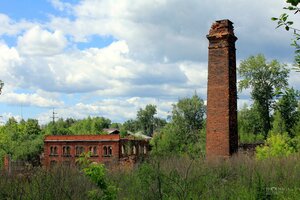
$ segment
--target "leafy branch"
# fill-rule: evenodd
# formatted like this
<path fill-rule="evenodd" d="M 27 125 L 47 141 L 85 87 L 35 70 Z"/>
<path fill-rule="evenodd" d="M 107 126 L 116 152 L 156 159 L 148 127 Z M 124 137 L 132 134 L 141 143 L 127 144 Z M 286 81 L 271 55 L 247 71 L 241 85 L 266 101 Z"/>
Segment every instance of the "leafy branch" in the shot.
<path fill-rule="evenodd" d="M 293 30 L 294 32 L 294 37 L 291 46 L 294 46 L 295 48 L 295 58 L 296 70 L 299 71 L 300 67 L 300 44 L 297 42 L 300 41 L 300 33 L 299 35 L 300 29 L 294 27 L 294 22 L 290 20 L 289 19 L 289 15 L 285 13 L 284 13 L 277 17 L 272 17 L 271 20 L 276 21 L 277 21 L 277 27 L 275 28 L 283 27 L 287 30 L 285 31 Z M 291 11 L 293 11 L 295 15 L 300 13 L 300 9 L 298 6 L 300 2 L 300 0 L 287 0 L 286 2 L 291 5 L 288 6 L 283 8 L 283 9 Z"/>

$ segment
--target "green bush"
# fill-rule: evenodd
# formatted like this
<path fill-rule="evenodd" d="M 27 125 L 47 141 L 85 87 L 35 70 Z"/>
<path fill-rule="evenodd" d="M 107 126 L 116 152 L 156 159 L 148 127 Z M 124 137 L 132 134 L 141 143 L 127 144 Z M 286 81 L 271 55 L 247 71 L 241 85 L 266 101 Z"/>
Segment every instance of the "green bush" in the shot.
<path fill-rule="evenodd" d="M 239 134 L 239 142 L 242 143 L 248 143 L 263 142 L 264 140 L 264 135 L 262 134 L 258 134 L 256 135 L 251 133 L 249 134 L 242 133 L 244 134 Z"/>
<path fill-rule="evenodd" d="M 292 145 L 292 141 L 290 137 L 289 137 L 287 133 L 283 134 L 277 134 L 271 133 L 269 137 L 267 139 L 264 145 L 256 148 L 256 157 L 259 159 L 264 159 L 272 157 L 276 157 L 287 156 L 291 154 L 296 152 L 296 150 Z"/>
<path fill-rule="evenodd" d="M 93 163 L 87 167 L 83 169 L 84 172 L 86 176 L 90 178 L 98 187 L 100 190 L 95 189 L 90 191 L 89 194 L 89 198 L 91 199 L 112 200 L 116 199 L 117 192 L 117 188 L 111 184 L 109 182 L 106 178 L 105 174 L 106 172 L 106 170 L 103 164 Z"/>

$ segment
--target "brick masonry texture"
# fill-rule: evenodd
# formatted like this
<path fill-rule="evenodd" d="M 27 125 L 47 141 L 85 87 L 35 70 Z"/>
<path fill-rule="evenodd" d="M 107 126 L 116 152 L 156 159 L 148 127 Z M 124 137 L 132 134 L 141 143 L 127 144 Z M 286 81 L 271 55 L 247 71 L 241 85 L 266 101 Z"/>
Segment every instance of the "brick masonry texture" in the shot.
<path fill-rule="evenodd" d="M 221 20 L 215 22 L 212 26 L 207 37 L 209 41 L 208 78 L 207 107 L 207 124 L 206 147 L 206 156 L 208 159 L 220 157 L 229 157 L 238 150 L 237 116 L 236 66 L 235 43 L 237 39 L 234 34 L 232 22 L 228 20 Z"/>
<path fill-rule="evenodd" d="M 132 166 L 139 158 L 143 158 L 148 154 L 149 148 L 149 141 L 139 139 L 131 138 L 120 138 L 120 134 L 114 134 L 110 135 L 52 135 L 44 137 L 44 154 L 42 160 L 43 166 L 47 168 L 51 167 L 53 165 L 50 163 L 60 164 L 68 166 L 76 166 L 76 160 L 80 157 L 76 152 L 76 147 L 82 147 L 85 153 L 89 152 L 91 147 L 93 148 L 96 147 L 95 150 L 89 159 L 92 162 L 102 163 L 108 166 L 128 165 Z M 104 147 L 110 147 L 112 150 L 110 156 L 105 153 Z M 63 153 L 65 147 L 69 147 L 69 153 Z M 54 154 L 50 152 L 55 147 L 56 151 Z M 132 149 L 135 148 L 135 151 Z"/>

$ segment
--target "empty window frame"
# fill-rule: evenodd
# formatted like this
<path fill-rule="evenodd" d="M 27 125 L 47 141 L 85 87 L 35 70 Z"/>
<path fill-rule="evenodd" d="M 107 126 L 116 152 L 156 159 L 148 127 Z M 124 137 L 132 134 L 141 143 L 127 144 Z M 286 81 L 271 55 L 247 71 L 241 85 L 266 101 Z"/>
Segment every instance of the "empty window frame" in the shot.
<path fill-rule="evenodd" d="M 137 152 L 136 147 L 137 146 L 133 145 L 133 154 L 135 155 Z"/>
<path fill-rule="evenodd" d="M 108 148 L 108 155 L 111 156 L 112 156 L 112 147 L 110 145 Z"/>
<path fill-rule="evenodd" d="M 57 155 L 58 155 L 58 150 L 57 146 L 51 146 L 50 149 L 50 155 L 54 156 Z"/>
<path fill-rule="evenodd" d="M 63 146 L 63 156 L 71 156 L 71 147 L 69 146 Z"/>
<path fill-rule="evenodd" d="M 80 156 L 83 152 L 84 154 L 84 147 L 82 146 L 76 146 L 75 151 L 76 156 Z"/>
<path fill-rule="evenodd" d="M 103 149 L 103 155 L 104 157 L 108 157 L 112 156 L 112 147 L 110 146 L 104 146 Z"/>
<path fill-rule="evenodd" d="M 144 149 L 143 150 L 144 154 L 147 154 L 147 149 L 146 145 L 144 145 Z"/>
<path fill-rule="evenodd" d="M 124 155 L 125 155 L 125 145 L 121 145 L 121 154 Z"/>
<path fill-rule="evenodd" d="M 90 146 L 89 149 L 90 154 L 91 152 L 91 156 L 97 156 L 98 155 L 97 150 L 97 146 Z"/>

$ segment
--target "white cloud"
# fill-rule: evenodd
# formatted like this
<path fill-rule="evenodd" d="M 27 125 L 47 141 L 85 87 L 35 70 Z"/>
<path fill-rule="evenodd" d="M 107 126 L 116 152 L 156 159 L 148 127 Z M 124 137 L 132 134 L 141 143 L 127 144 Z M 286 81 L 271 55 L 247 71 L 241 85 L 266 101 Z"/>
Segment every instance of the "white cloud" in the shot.
<path fill-rule="evenodd" d="M 2 95 L 1 94 L 0 102 L 5 103 L 9 105 L 18 105 L 27 106 L 46 107 L 59 107 L 63 105 L 63 102 L 51 99 L 45 98 L 36 94 L 16 93 L 8 93 L 4 91 Z"/>
<path fill-rule="evenodd" d="M 140 108 L 144 108 L 148 104 L 153 104 L 157 106 L 158 117 L 166 118 L 169 113 L 167 112 L 171 110 L 172 105 L 175 101 L 173 100 L 149 98 L 131 97 L 133 98 L 124 98 L 106 99 L 96 102 L 88 104 L 81 103 L 77 103 L 76 105 L 68 107 L 56 109 L 57 116 L 60 118 L 70 118 L 70 117 L 78 119 L 85 118 L 88 116 L 102 116 L 110 119 L 114 122 L 122 122 L 128 119 L 132 119 L 136 118 L 136 113 Z M 43 113 L 38 116 L 39 121 L 42 123 L 46 123 L 50 121 L 51 111 Z"/>
<path fill-rule="evenodd" d="M 72 8 L 72 5 L 69 3 L 63 2 L 59 0 L 50 0 L 50 2 L 53 6 L 55 8 L 59 10 L 60 11 L 65 11 L 69 12 Z"/>
<path fill-rule="evenodd" d="M 122 0 L 105 0 L 101 1 L 89 0 L 84 0 L 73 7 L 73 13 L 74 19 L 54 17 L 48 26 L 62 30 L 67 34 L 71 34 L 76 41 L 88 41 L 88 37 L 95 34 L 100 36 L 111 35 L 117 39 L 126 41 L 131 51 L 130 55 L 137 60 L 161 62 L 167 57 L 170 62 L 175 62 L 187 60 L 205 62 L 207 59 L 207 40 L 205 36 L 207 34 L 212 22 L 219 19 L 227 18 L 232 20 L 235 24 L 236 33 L 238 38 L 237 47 L 239 51 L 238 55 L 244 58 L 250 54 L 255 54 L 265 50 L 269 56 L 276 55 L 282 58 L 289 57 L 290 50 L 289 43 L 290 34 L 282 30 L 275 30 L 276 24 L 269 19 L 281 13 L 284 2 L 276 2 L 269 0 L 263 4 L 259 1 L 250 1 L 206 0 L 199 1 L 193 0 L 186 1 L 174 0 L 159 1 L 155 0 L 150 1 Z M 281 53 L 284 48 L 286 53 Z M 272 49 L 272 54 L 268 52 Z"/>
<path fill-rule="evenodd" d="M 29 56 L 52 56 L 61 53 L 64 49 L 66 47 L 67 41 L 62 32 L 58 30 L 57 30 L 52 33 L 46 30 L 44 30 L 40 27 L 39 26 L 35 26 L 30 29 L 24 33 L 24 35 L 18 37 L 18 45 L 17 47 L 20 53 Z"/>
<path fill-rule="evenodd" d="M 29 28 L 35 25 L 34 24 L 34 23 L 23 20 L 17 22 L 13 20 L 8 16 L 2 13 L 0 13 L 0 36 L 5 35 L 16 35 Z"/>
<path fill-rule="evenodd" d="M 10 48 L 5 44 L 1 42 L 0 43 L 0 74 L 1 78 L 0 79 L 7 85 L 13 85 L 17 86 L 19 83 L 19 79 L 18 74 L 15 74 L 14 71 L 16 68 L 22 64 L 22 60 L 18 52 L 14 47 Z"/>

